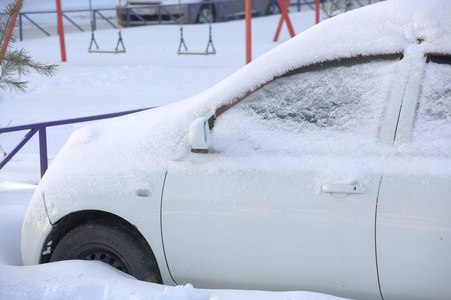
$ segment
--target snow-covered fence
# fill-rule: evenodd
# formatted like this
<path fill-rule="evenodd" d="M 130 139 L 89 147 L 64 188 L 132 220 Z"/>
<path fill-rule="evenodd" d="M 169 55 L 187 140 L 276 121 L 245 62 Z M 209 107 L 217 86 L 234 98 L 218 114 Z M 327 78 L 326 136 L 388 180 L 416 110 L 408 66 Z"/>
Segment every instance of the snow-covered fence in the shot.
<path fill-rule="evenodd" d="M 50 127 L 92 121 L 117 117 L 142 111 L 152 109 L 153 107 L 150 108 L 146 108 L 128 111 L 86 117 L 63 120 L 16 126 L 12 127 L 0 128 L 0 134 L 4 133 L 28 130 L 28 132 L 17 146 L 9 153 L 8 153 L 0 163 L 0 171 L 5 166 L 30 139 L 39 131 L 40 168 L 41 170 L 41 178 L 44 174 L 48 167 L 47 144 L 46 128 Z"/>

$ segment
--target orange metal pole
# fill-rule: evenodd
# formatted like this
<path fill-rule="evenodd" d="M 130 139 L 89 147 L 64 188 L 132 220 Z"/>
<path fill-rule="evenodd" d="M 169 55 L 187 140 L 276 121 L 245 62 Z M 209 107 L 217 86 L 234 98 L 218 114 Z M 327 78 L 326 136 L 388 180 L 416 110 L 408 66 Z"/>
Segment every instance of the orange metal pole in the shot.
<path fill-rule="evenodd" d="M 316 23 L 317 25 L 320 21 L 319 18 L 319 14 L 320 0 L 315 0 L 316 12 Z"/>
<path fill-rule="evenodd" d="M 66 62 L 66 54 L 65 45 L 64 32 L 62 15 L 61 0 L 56 0 L 57 11 L 58 31 L 60 39 L 60 43 L 61 53 L 62 62 Z"/>
<path fill-rule="evenodd" d="M 290 0 L 286 0 L 286 3 L 282 0 L 278 0 L 279 7 L 281 11 L 281 17 L 279 21 L 278 26 L 276 30 L 276 33 L 273 40 L 275 42 L 277 42 L 282 26 L 284 19 L 286 23 L 291 37 L 291 38 L 295 36 L 295 33 L 290 19 L 288 13 L 288 9 L 290 2 Z"/>
<path fill-rule="evenodd" d="M 251 56 L 251 5 L 251 0 L 245 0 L 245 13 L 246 33 L 246 64 L 250 63 L 252 59 Z"/>
<path fill-rule="evenodd" d="M 16 20 L 19 13 L 19 9 L 17 9 L 13 14 L 6 30 L 7 30 L 0 52 L 0 66 L 2 63 L 2 59 L 1 59 L 5 54 L 7 50 L 11 36 L 12 36 Z M 16 7 L 20 7 L 22 4 L 22 0 L 17 0 L 16 5 Z"/>

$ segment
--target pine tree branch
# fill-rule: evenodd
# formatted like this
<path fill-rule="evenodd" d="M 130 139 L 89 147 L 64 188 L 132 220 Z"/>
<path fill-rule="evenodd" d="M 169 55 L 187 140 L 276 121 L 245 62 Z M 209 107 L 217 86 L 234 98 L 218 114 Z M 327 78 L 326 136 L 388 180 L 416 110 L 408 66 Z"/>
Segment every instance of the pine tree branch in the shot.
<path fill-rule="evenodd" d="M 20 78 L 27 75 L 33 71 L 43 76 L 52 76 L 56 73 L 57 65 L 48 65 L 40 63 L 35 61 L 28 55 L 27 56 L 26 50 L 22 49 L 20 50 L 16 50 L 8 51 L 3 59 L 10 66 L 14 69 L 18 76 Z M 0 81 L 2 78 L 0 75 Z"/>
<path fill-rule="evenodd" d="M 27 85 L 27 81 L 22 80 L 22 77 L 29 75 L 31 72 L 35 72 L 43 76 L 53 76 L 57 70 L 57 65 L 49 65 L 34 61 L 27 53 L 24 49 L 18 50 L 17 49 L 11 50 L 6 49 L 7 44 L 12 34 L 12 30 L 10 30 L 14 23 L 13 16 L 19 12 L 23 4 L 23 0 L 10 0 L 15 1 L 7 5 L 2 14 L 0 14 L 0 30 L 1 34 L 0 47 L 0 90 L 4 91 L 9 90 L 24 92 Z M 1 92 L 0 94 L 0 101 L 1 99 Z"/>

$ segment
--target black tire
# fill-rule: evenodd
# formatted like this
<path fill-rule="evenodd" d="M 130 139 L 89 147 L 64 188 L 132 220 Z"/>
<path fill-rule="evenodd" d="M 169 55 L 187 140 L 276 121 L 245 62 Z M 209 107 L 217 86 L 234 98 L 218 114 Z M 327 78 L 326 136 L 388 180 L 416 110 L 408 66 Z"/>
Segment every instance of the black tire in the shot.
<path fill-rule="evenodd" d="M 162 283 L 161 277 L 155 257 L 149 246 L 141 240 L 140 236 L 128 230 L 124 227 L 111 221 L 101 220 L 103 221 L 93 221 L 82 224 L 66 234 L 57 245 L 50 259 L 50 262 L 74 259 L 89 260 L 98 260 L 107 263 L 115 268 L 133 276 L 139 280 L 157 283 Z"/>
<path fill-rule="evenodd" d="M 199 13 L 197 17 L 196 23 L 207 24 L 211 21 L 209 19 L 211 15 L 211 20 L 212 24 L 215 20 L 216 18 L 216 12 L 215 5 L 212 4 L 211 7 L 211 12 L 210 9 L 210 4 L 202 4 L 202 5 L 199 10 Z"/>

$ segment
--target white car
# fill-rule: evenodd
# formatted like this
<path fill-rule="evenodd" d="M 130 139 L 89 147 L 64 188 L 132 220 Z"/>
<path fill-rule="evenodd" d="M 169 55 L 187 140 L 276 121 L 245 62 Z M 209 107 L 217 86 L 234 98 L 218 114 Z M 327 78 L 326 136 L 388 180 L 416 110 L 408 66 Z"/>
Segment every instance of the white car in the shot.
<path fill-rule="evenodd" d="M 307 290 L 356 299 L 449 299 L 451 290 L 451 0 L 391 0 L 372 5 L 332 18 L 304 32 L 249 64 L 222 82 L 202 94 L 178 103 L 87 126 L 74 132 L 41 181 L 32 199 L 23 225 L 22 256 L 25 265 L 72 259 L 101 260 L 140 279 L 170 285 L 190 283 L 199 288 L 279 290 Z"/>
<path fill-rule="evenodd" d="M 230 20 L 244 18 L 244 10 L 245 4 L 244 0 L 211 1 L 205 0 L 121 0 L 118 4 L 118 17 L 125 26 L 129 24 L 133 25 L 152 24 L 158 23 L 159 24 L 179 24 L 179 17 L 184 24 L 189 23 L 205 23 Z M 281 13 L 276 0 L 252 0 L 252 16 L 260 16 Z"/>

